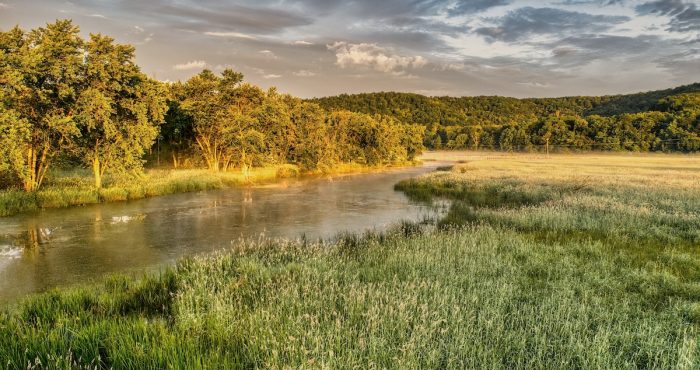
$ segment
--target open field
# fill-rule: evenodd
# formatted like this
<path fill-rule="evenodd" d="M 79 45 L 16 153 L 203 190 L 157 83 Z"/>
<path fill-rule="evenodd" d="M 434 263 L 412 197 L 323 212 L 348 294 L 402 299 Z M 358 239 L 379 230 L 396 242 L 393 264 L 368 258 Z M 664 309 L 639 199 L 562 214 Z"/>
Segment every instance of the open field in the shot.
<path fill-rule="evenodd" d="M 141 277 L 116 276 L 97 283 L 32 296 L 0 313 L 0 364 L 8 368 L 47 367 L 182 368 L 251 368 L 256 367 L 353 368 L 617 368 L 694 369 L 700 367 L 700 157 L 656 155 L 520 155 L 480 153 L 450 153 L 463 164 L 396 185 L 410 196 L 427 201 L 440 197 L 452 200 L 450 211 L 437 227 L 404 223 L 383 234 L 347 235 L 328 243 L 269 241 L 244 243 L 226 251 L 183 260 L 158 274 Z M 430 153 L 423 158 L 428 159 L 447 155 Z"/>

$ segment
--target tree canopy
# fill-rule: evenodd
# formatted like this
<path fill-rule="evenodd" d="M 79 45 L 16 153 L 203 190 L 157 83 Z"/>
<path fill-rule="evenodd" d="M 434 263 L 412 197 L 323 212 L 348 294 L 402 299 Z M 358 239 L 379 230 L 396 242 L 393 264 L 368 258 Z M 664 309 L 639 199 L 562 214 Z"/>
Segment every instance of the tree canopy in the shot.
<path fill-rule="evenodd" d="M 132 46 L 115 44 L 113 39 L 102 35 L 91 35 L 87 42 L 79 37 L 79 28 L 67 19 L 27 32 L 16 27 L 6 32 L 0 32 L 0 128 L 3 144 L 3 160 L 0 168 L 10 172 L 18 178 L 26 191 L 36 190 L 42 185 L 49 167 L 58 155 L 71 155 L 92 166 L 96 187 L 101 187 L 101 179 L 107 169 L 119 170 L 140 168 L 142 155 L 152 145 L 166 109 L 164 87 L 142 74 L 134 62 L 134 50 Z"/>
<path fill-rule="evenodd" d="M 672 89 L 625 95 L 590 97 L 537 98 L 521 99 L 493 96 L 461 97 L 429 97 L 416 94 L 388 92 L 336 96 L 309 100 L 319 104 L 328 111 L 347 110 L 373 115 L 377 114 L 392 117 L 403 123 L 425 126 L 425 146 L 435 149 L 456 149 L 527 150 L 618 150 L 641 151 L 698 151 L 700 128 L 698 121 L 700 82 Z"/>

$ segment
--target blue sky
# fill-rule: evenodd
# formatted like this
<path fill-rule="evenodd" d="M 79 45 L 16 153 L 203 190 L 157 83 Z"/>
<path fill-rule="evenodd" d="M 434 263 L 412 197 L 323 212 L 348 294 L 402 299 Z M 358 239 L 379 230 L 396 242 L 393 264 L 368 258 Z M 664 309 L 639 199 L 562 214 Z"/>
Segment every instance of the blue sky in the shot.
<path fill-rule="evenodd" d="M 502 95 L 524 97 L 613 94 L 664 88 L 700 81 L 700 3 L 696 0 L 556 0 L 552 1 L 502 0 L 244 0 L 240 1 L 188 0 L 86 0 L 58 1 L 0 0 L 0 28 L 5 30 L 17 24 L 26 29 L 43 25 L 56 19 L 72 18 L 84 33 L 104 33 L 136 46 L 138 62 L 146 73 L 161 80 L 183 80 L 205 68 L 217 71 L 230 67 L 244 73 L 247 80 L 265 87 L 276 86 L 282 91 L 305 97 L 376 91 L 405 91 L 433 95 Z"/>

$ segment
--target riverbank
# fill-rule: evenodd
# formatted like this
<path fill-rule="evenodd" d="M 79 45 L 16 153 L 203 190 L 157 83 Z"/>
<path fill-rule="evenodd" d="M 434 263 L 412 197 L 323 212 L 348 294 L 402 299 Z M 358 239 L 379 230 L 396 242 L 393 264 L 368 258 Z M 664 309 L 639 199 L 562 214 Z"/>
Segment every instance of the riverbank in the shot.
<path fill-rule="evenodd" d="M 394 166 L 375 166 L 371 167 L 350 163 L 348 164 L 339 164 L 331 169 L 313 172 L 301 171 L 296 165 L 283 165 L 254 168 L 245 176 L 241 171 L 215 172 L 202 169 L 184 169 L 174 170 L 152 169 L 146 170 L 142 176 L 127 180 L 107 180 L 105 188 L 95 189 L 89 172 L 77 170 L 54 173 L 43 188 L 36 192 L 29 193 L 19 190 L 0 190 L 0 217 L 12 216 L 19 213 L 51 208 L 62 208 L 92 204 L 135 200 L 150 197 L 180 193 L 219 189 L 228 187 L 247 186 L 273 183 L 282 179 L 306 176 L 337 175 L 375 172 L 400 167 L 415 165 L 415 163 L 398 164 Z"/>
<path fill-rule="evenodd" d="M 436 226 L 403 223 L 384 233 L 341 236 L 337 242 L 322 243 L 271 241 L 237 244 L 229 250 L 182 260 L 157 274 L 139 278 L 118 276 L 80 287 L 66 288 L 27 298 L 0 313 L 0 362 L 14 369 L 40 364 L 50 367 L 89 366 L 123 368 L 359 367 L 398 368 L 609 368 L 692 369 L 700 365 L 700 185 L 697 181 L 700 165 L 694 156 L 554 156 L 538 158 L 525 155 L 472 161 L 396 185 L 410 195 L 427 201 L 437 196 L 451 198 L 453 205 L 447 217 Z"/>

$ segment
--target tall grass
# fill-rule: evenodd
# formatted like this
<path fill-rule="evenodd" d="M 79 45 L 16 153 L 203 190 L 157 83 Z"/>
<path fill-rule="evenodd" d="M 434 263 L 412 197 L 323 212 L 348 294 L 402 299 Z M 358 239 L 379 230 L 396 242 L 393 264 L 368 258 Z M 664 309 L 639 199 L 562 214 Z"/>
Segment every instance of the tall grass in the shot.
<path fill-rule="evenodd" d="M 226 251 L 184 259 L 159 273 L 138 278 L 115 276 L 94 284 L 52 291 L 25 299 L 0 313 L 0 364 L 9 368 L 55 367 L 142 368 L 470 368 L 615 368 L 696 369 L 700 366 L 700 275 L 699 226 L 700 194 L 695 172 L 698 165 L 676 158 L 619 161 L 572 157 L 492 159 L 455 165 L 451 172 L 426 176 L 398 185 L 409 193 L 417 188 L 422 197 L 449 196 L 453 207 L 438 228 L 404 223 L 384 233 L 348 234 L 328 242 L 269 240 L 241 243 Z M 622 164 L 629 167 L 625 174 L 617 172 Z"/>
<path fill-rule="evenodd" d="M 216 173 L 206 170 L 189 169 L 171 170 L 161 170 L 157 169 L 147 170 L 143 176 L 125 179 L 106 177 L 105 187 L 98 189 L 94 188 L 90 172 L 77 169 L 53 172 L 44 187 L 37 192 L 29 193 L 16 189 L 0 190 L 0 217 L 9 216 L 19 213 L 47 208 L 61 208 L 106 202 L 125 201 L 170 194 L 219 189 L 227 187 L 259 184 L 272 182 L 278 179 L 333 174 L 344 174 L 370 172 L 386 169 L 388 166 L 376 166 L 370 167 L 354 163 L 343 163 L 331 168 L 324 168 L 314 171 L 302 171 L 297 165 L 289 164 L 255 168 L 245 175 L 238 170 Z M 393 166 L 414 166 L 415 162 L 397 164 Z"/>
<path fill-rule="evenodd" d="M 233 186 L 270 182 L 279 177 L 292 177 L 300 175 L 298 169 L 291 165 L 273 167 L 259 168 L 252 171 L 246 176 L 239 172 L 227 172 L 215 173 L 204 170 L 148 170 L 143 176 L 126 180 L 108 178 L 104 188 L 96 189 L 92 184 L 89 174 L 78 171 L 56 172 L 42 189 L 33 193 L 27 193 L 20 190 L 0 190 L 0 217 L 43 208 L 59 208 L 106 202 L 124 201 L 169 194 L 217 189 Z"/>
<path fill-rule="evenodd" d="M 0 362 L 13 369 L 41 363 L 52 367 L 89 366 L 124 368 L 225 368 L 280 367 L 501 368 L 696 368 L 699 358 L 700 308 L 698 290 L 674 277 L 673 265 L 698 262 L 679 257 L 672 266 L 650 260 L 644 268 L 628 257 L 611 253 L 601 242 L 583 241 L 553 244 L 535 241 L 512 230 L 480 225 L 427 234 L 398 232 L 341 239 L 336 245 L 303 244 L 283 241 L 241 245 L 230 251 L 185 260 L 158 275 L 138 279 L 113 277 L 99 284 L 46 293 L 28 299 L 0 317 Z"/>

